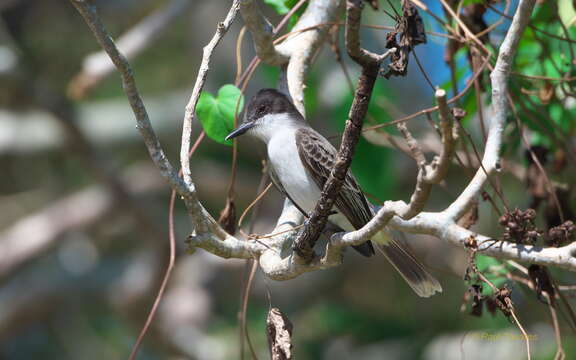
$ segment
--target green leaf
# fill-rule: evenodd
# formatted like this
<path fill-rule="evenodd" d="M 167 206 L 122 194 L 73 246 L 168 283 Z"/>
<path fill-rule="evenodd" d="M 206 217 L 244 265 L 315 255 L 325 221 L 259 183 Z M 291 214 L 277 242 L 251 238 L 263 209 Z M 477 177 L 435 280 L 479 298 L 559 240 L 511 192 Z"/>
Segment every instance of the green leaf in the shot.
<path fill-rule="evenodd" d="M 234 128 L 234 120 L 237 106 L 238 104 L 238 113 L 243 109 L 243 97 L 240 90 L 235 85 L 227 84 L 220 88 L 216 97 L 207 92 L 202 92 L 200 96 L 196 111 L 202 125 L 208 136 L 215 141 L 227 145 L 232 145 L 232 141 L 226 141 L 225 138 Z"/>
<path fill-rule="evenodd" d="M 289 12 L 290 8 L 289 8 L 284 0 L 264 0 L 264 4 L 265 3 L 273 8 L 278 14 L 283 15 Z"/>

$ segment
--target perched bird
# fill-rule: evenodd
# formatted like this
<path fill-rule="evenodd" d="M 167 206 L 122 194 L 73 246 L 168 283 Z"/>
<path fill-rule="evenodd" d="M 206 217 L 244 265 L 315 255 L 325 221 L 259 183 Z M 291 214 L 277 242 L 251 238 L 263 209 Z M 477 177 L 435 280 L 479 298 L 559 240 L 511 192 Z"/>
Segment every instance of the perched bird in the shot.
<path fill-rule="evenodd" d="M 244 115 L 243 123 L 226 137 L 230 139 L 245 134 L 255 137 L 266 143 L 269 162 L 270 175 L 277 189 L 291 200 L 294 205 L 306 216 L 311 213 L 320 197 L 321 191 L 329 176 L 337 155 L 337 150 L 321 135 L 311 128 L 287 96 L 274 89 L 261 89 L 250 101 Z M 384 229 L 370 240 L 353 248 L 365 256 L 372 256 L 374 252 L 373 242 L 380 248 L 385 256 L 419 296 L 427 297 L 443 290 L 437 280 L 427 272 L 420 262 L 389 235 Z M 352 174 L 348 172 L 344 183 L 335 201 L 334 212 L 329 218 L 330 224 L 347 231 L 351 231 L 363 227 L 375 214 L 373 208 L 369 203 Z"/>

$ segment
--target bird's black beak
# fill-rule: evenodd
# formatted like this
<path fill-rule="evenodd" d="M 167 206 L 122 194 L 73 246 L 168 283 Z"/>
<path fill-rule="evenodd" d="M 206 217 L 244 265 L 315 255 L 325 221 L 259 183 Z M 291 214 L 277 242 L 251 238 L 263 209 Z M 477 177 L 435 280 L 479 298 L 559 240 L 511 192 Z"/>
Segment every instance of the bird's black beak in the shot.
<path fill-rule="evenodd" d="M 241 125 L 230 133 L 230 135 L 229 133 L 225 139 L 225 140 L 229 140 L 233 138 L 237 137 L 245 133 L 246 132 L 256 124 L 253 122 L 249 122 Z"/>

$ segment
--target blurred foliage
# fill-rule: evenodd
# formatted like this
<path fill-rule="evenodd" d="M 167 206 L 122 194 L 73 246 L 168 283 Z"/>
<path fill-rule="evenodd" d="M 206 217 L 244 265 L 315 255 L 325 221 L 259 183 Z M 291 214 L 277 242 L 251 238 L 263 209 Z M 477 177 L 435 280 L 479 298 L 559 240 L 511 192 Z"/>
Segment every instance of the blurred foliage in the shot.
<path fill-rule="evenodd" d="M 576 15 L 568 0 L 562 0 L 557 2 L 552 2 L 547 6 L 540 6 L 536 8 L 531 21 L 532 28 L 527 29 L 521 41 L 514 65 L 515 73 L 538 77 L 542 76 L 550 79 L 534 79 L 517 76 L 513 78 L 512 85 L 516 110 L 522 117 L 523 121 L 529 129 L 534 131 L 535 135 L 532 141 L 532 145 L 543 145 L 554 151 L 563 148 L 566 139 L 559 138 L 564 133 L 568 137 L 573 136 L 576 129 L 576 108 L 572 102 L 576 80 L 576 66 L 573 65 L 576 54 L 573 45 L 556 37 L 564 38 L 568 37 L 574 39 L 576 35 L 576 27 L 569 23 Z M 570 7 L 570 11 L 559 11 Z M 553 36 L 545 36 L 544 31 Z M 573 80 L 563 80 L 569 78 Z"/>

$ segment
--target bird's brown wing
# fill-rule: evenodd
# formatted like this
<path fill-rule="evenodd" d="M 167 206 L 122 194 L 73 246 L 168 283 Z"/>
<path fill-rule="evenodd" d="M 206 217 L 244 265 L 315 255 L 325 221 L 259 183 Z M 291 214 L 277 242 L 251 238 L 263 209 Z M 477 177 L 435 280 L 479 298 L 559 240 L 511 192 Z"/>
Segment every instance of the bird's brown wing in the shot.
<path fill-rule="evenodd" d="M 318 187 L 322 189 L 328 178 L 337 156 L 337 151 L 326 139 L 311 128 L 301 128 L 296 133 L 296 143 L 300 159 Z M 343 185 L 335 201 L 335 206 L 348 220 L 357 230 L 370 221 L 374 214 L 359 186 L 354 177 L 348 172 Z"/>
<path fill-rule="evenodd" d="M 425 297 L 431 296 L 436 292 L 441 291 L 441 287 L 437 280 L 426 271 L 424 266 L 395 240 L 386 238 L 390 236 L 385 232 L 379 232 L 379 237 L 386 237 L 379 246 L 383 253 L 418 295 Z M 319 188 L 323 188 L 328 178 L 337 156 L 337 151 L 325 138 L 311 129 L 299 129 L 296 134 L 296 144 L 301 161 Z M 348 172 L 343 185 L 335 201 L 335 206 L 348 220 L 356 229 L 361 228 L 372 218 L 374 214 L 361 190 L 353 176 Z M 369 241 L 353 248 L 366 256 L 370 256 L 374 253 L 373 242 Z"/>

